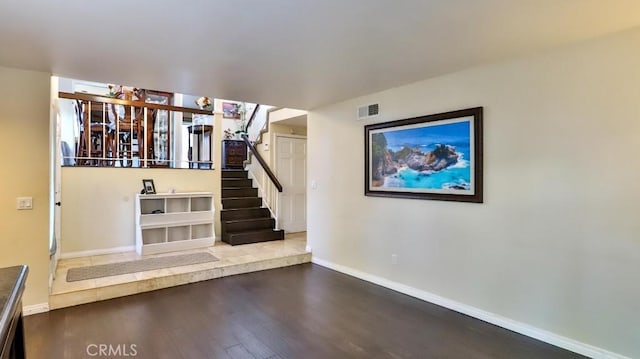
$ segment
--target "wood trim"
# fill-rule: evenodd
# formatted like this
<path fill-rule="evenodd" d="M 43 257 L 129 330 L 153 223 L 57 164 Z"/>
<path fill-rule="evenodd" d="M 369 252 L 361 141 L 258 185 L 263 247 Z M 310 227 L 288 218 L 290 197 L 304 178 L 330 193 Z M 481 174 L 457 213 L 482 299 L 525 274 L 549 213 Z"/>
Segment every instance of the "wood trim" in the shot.
<path fill-rule="evenodd" d="M 241 136 L 245 143 L 252 153 L 256 158 L 267 174 L 270 179 L 278 190 L 278 192 L 282 192 L 283 188 L 281 184 L 275 175 L 271 170 L 257 150 L 254 146 L 249 140 L 246 134 L 244 134 Z"/>
<path fill-rule="evenodd" d="M 213 115 L 217 113 L 211 111 L 189 108 L 170 105 L 166 105 L 143 102 L 144 101 L 132 101 L 119 99 L 103 96 L 80 93 L 75 93 L 59 92 L 58 94 L 59 98 L 72 99 L 79 100 L 114 104 L 127 105 L 137 107 L 173 111 L 190 113 L 194 114 Z"/>

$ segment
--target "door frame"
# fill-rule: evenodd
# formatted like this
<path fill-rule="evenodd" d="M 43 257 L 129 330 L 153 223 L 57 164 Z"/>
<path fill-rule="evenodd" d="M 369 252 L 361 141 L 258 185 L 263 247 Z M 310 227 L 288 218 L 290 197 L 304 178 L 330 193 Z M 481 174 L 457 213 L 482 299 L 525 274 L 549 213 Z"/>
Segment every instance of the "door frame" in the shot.
<path fill-rule="evenodd" d="M 49 251 L 49 291 L 51 291 L 60 253 L 60 231 L 61 209 L 56 203 L 60 202 L 61 193 L 60 189 L 61 183 L 61 163 L 60 130 L 61 130 L 59 102 L 58 94 L 59 88 L 59 77 L 55 76 L 50 76 L 50 108 L 49 131 L 49 146 L 50 150 L 49 159 L 49 239 L 48 243 Z"/>
<path fill-rule="evenodd" d="M 303 139 L 307 141 L 307 135 L 298 135 L 282 133 L 275 133 L 272 135 L 271 146 L 270 162 L 277 177 L 278 159 L 277 153 L 278 147 L 278 138 L 286 138 Z M 281 193 L 277 192 L 277 198 L 276 219 L 277 223 L 282 223 L 281 219 L 282 213 L 282 207 L 283 201 L 281 201 Z M 305 183 L 306 192 L 305 190 L 305 197 L 308 198 L 307 193 L 308 189 Z M 308 169 L 308 162 L 307 164 L 307 171 Z"/>

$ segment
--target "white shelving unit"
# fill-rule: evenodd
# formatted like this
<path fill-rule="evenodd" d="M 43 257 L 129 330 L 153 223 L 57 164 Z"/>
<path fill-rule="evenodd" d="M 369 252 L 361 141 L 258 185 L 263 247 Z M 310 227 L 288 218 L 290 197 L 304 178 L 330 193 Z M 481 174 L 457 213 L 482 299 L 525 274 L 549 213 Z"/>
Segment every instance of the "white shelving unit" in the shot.
<path fill-rule="evenodd" d="M 143 255 L 206 247 L 214 245 L 214 216 L 213 195 L 209 192 L 189 193 L 141 194 L 136 194 L 136 250 L 138 254 Z"/>

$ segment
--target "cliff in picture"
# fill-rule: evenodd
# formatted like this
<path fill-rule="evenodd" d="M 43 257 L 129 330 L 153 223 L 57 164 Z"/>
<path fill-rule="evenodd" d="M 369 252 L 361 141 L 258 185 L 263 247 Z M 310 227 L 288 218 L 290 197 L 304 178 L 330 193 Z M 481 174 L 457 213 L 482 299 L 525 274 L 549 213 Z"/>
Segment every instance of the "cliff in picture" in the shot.
<path fill-rule="evenodd" d="M 371 187 L 394 189 L 410 188 L 415 190 L 452 191 L 471 191 L 471 172 L 470 163 L 471 138 L 470 120 L 433 125 L 409 126 L 397 129 L 377 131 L 371 134 Z"/>

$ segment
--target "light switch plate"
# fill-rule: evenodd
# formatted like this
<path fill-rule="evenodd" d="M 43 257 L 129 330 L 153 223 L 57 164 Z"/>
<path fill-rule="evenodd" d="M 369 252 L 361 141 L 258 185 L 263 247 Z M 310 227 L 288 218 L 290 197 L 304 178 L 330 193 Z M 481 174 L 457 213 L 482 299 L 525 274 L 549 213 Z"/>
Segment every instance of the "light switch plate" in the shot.
<path fill-rule="evenodd" d="M 20 210 L 29 210 L 33 209 L 33 201 L 32 197 L 18 197 L 17 200 L 17 209 Z"/>

